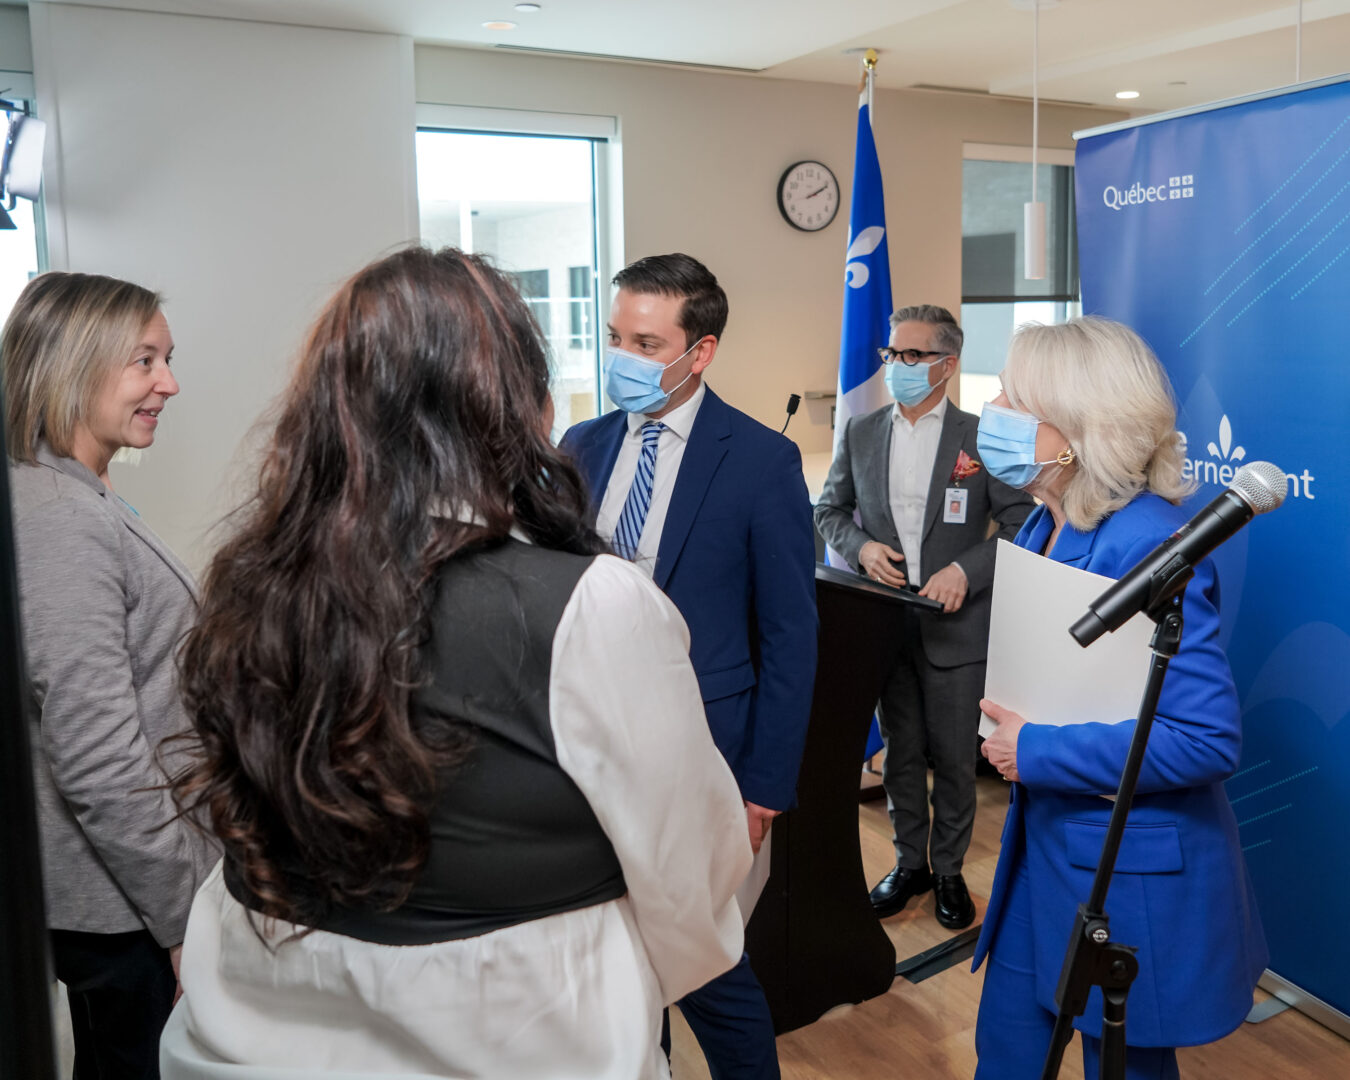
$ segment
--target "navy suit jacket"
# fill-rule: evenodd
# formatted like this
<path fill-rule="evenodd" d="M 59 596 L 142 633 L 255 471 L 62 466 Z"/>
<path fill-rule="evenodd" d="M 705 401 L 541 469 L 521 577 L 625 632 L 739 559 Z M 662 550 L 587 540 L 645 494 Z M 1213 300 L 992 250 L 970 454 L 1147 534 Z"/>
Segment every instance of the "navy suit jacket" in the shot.
<path fill-rule="evenodd" d="M 747 801 L 780 811 L 791 808 L 812 698 L 817 649 L 812 516 L 798 449 L 791 441 L 724 403 L 709 389 L 698 409 L 672 493 L 656 559 L 654 579 L 680 610 L 691 632 L 690 652 L 714 741 L 727 760 Z M 590 492 L 592 515 L 597 514 L 627 428 L 627 414 L 618 410 L 571 427 L 560 444 L 581 470 Z"/>
<path fill-rule="evenodd" d="M 1230 669 L 1219 642 L 1218 585 L 1212 560 L 1201 561 L 1185 595 L 1183 642 L 1167 673 L 1106 905 L 1113 940 L 1138 947 L 1139 971 L 1129 997 L 1125 1036 L 1129 1045 L 1171 1047 L 1211 1042 L 1239 1027 L 1252 1004 L 1252 990 L 1269 959 L 1233 813 L 1222 783 L 1236 770 L 1241 750 L 1241 715 Z M 1000 914 L 1011 878 L 1025 866 L 1031 891 L 1038 1002 L 1050 1011 L 1077 903 L 1087 900 L 1113 803 L 1100 796 L 1116 792 L 1134 727 L 1134 719 L 1056 727 L 1036 724 L 1029 716 L 1017 742 L 1019 783 L 1014 784 L 995 881 L 975 957 L 976 968 L 996 938 Z M 1049 558 L 1116 579 L 1188 520 L 1186 510 L 1144 493 L 1085 533 L 1065 525 Z M 1047 509 L 1040 506 L 1028 519 L 1016 543 L 1041 551 L 1054 526 Z M 1099 1037 L 1102 1017 L 1100 990 L 1095 990 L 1077 1029 Z"/>

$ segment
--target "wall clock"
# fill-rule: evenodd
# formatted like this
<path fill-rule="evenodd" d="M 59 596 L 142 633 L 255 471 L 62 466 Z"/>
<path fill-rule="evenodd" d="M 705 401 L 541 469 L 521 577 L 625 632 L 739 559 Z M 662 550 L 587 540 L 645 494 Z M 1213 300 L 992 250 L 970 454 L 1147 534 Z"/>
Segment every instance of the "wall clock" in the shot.
<path fill-rule="evenodd" d="M 796 229 L 811 232 L 821 230 L 833 221 L 840 203 L 838 182 L 832 171 L 820 162 L 807 160 L 794 163 L 785 170 L 778 183 L 777 198 L 779 210 L 786 221 Z"/>

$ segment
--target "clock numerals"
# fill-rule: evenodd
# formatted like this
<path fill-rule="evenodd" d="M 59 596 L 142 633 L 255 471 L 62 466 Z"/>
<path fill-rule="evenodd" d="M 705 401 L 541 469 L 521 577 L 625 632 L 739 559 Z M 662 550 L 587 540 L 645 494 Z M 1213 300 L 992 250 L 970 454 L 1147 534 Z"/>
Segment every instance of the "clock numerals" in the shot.
<path fill-rule="evenodd" d="M 833 221 L 839 206 L 838 182 L 829 168 L 818 162 L 798 162 L 789 167 L 780 178 L 778 192 L 778 203 L 781 214 L 788 223 L 799 230 L 811 232 L 823 229 Z"/>

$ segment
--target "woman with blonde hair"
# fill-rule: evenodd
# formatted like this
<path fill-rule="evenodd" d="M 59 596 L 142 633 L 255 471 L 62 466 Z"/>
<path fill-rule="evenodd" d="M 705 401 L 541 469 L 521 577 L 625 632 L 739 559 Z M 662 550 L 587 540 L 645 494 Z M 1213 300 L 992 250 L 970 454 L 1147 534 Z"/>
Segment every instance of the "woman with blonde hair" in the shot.
<path fill-rule="evenodd" d="M 1219 589 L 1212 560 L 1200 562 L 1184 599 L 1185 636 L 1165 680 L 1107 904 L 1113 939 L 1138 947 L 1139 973 L 1131 990 L 1126 1024 L 1127 1076 L 1140 1079 L 1178 1076 L 1174 1047 L 1214 1041 L 1235 1029 L 1246 1015 L 1268 954 L 1224 784 L 1241 757 L 1241 716 L 1230 670 L 1219 642 Z M 1057 561 L 1112 578 L 1122 575 L 1189 519 L 1179 503 L 1194 488 L 1182 475 L 1183 453 L 1170 385 L 1157 359 L 1133 330 L 1091 316 L 1055 326 L 1024 326 L 1014 337 L 1002 376 L 1003 392 L 980 418 L 979 447 L 986 470 L 1044 502 L 1027 520 L 1016 543 Z M 978 1080 L 1015 1080 L 1039 1077 L 1055 1019 L 1054 995 L 1077 904 L 1087 899 L 1135 724 L 1131 717 L 1106 717 L 1062 727 L 1043 725 L 985 699 L 980 708 L 999 725 L 982 752 L 1013 786 L 996 877 L 974 963 L 989 959 L 977 1024 Z M 1102 1016 L 1099 990 L 1076 1025 L 1082 1035 L 1085 1076 L 1098 1074 Z"/>
<path fill-rule="evenodd" d="M 196 612 L 191 574 L 112 487 L 109 466 L 118 450 L 151 446 L 163 407 L 180 389 L 169 367 L 174 345 L 157 295 L 135 284 L 96 275 L 48 272 L 26 286 L 5 324 L 2 343 L 7 445 L 11 479 L 47 917 L 56 976 L 68 989 L 75 1046 L 75 1079 L 157 1077 L 158 1039 L 175 997 L 177 963 L 192 897 L 214 857 L 200 836 L 177 817 L 157 755 L 161 741 L 187 728 L 175 667 L 175 653 Z"/>

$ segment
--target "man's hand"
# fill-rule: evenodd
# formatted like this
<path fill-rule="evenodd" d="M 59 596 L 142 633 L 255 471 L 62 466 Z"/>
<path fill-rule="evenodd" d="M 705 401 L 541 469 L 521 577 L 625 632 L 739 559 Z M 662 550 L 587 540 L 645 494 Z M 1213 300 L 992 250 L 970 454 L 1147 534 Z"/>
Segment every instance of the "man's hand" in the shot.
<path fill-rule="evenodd" d="M 746 810 L 749 835 L 752 851 L 757 854 L 761 847 L 764 839 L 767 835 L 773 819 L 782 812 L 747 802 L 745 806 Z"/>
<path fill-rule="evenodd" d="M 1020 778 L 1017 767 L 1017 743 L 1020 732 L 1026 721 L 1018 714 L 999 705 L 988 699 L 981 699 L 980 710 L 997 724 L 997 730 L 985 740 L 981 748 L 981 753 L 999 772 L 1007 780 L 1017 782 Z"/>
<path fill-rule="evenodd" d="M 877 541 L 869 541 L 861 547 L 859 554 L 859 565 L 866 576 L 873 580 L 899 589 L 907 584 L 903 573 L 892 564 L 892 560 L 899 563 L 904 560 L 903 554 Z"/>
<path fill-rule="evenodd" d="M 941 601 L 945 613 L 953 613 L 961 608 L 968 590 L 968 580 L 962 568 L 954 563 L 932 575 L 920 590 L 919 595 Z"/>

